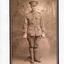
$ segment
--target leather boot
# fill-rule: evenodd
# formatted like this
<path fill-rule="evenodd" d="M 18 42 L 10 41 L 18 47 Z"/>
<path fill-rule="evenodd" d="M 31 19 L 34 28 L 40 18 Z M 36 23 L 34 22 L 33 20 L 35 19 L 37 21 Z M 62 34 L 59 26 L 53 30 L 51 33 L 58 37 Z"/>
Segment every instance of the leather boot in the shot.
<path fill-rule="evenodd" d="M 37 48 L 35 48 L 34 51 L 34 61 L 39 62 L 41 62 L 39 57 Z"/>
<path fill-rule="evenodd" d="M 30 52 L 31 62 L 30 60 L 31 64 L 34 64 L 34 55 L 33 48 L 30 48 Z"/>

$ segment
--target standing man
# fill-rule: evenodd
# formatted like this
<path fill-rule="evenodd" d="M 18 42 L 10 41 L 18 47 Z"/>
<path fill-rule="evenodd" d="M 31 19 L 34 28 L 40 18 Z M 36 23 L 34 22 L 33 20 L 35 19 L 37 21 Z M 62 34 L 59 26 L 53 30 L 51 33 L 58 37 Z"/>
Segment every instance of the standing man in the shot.
<path fill-rule="evenodd" d="M 40 58 L 38 58 L 38 54 L 37 50 L 39 46 L 39 42 L 41 37 L 45 37 L 44 31 L 45 33 L 44 24 L 42 23 L 42 21 L 43 23 L 42 18 L 40 13 L 36 11 L 36 7 L 38 3 L 38 1 L 31 1 L 29 2 L 31 9 L 31 11 L 27 14 L 25 18 L 24 29 L 24 33 L 23 38 L 27 38 L 27 39 L 29 43 L 29 49 L 31 61 L 32 64 L 34 64 L 34 61 L 39 62 L 40 62 Z"/>

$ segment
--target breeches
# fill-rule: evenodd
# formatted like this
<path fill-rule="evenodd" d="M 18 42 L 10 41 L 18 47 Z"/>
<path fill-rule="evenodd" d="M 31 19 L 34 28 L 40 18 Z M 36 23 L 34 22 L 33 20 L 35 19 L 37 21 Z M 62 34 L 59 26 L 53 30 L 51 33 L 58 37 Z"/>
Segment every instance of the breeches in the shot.
<path fill-rule="evenodd" d="M 38 48 L 39 44 L 39 43 L 41 36 L 29 36 L 27 39 L 29 43 L 29 48 Z"/>

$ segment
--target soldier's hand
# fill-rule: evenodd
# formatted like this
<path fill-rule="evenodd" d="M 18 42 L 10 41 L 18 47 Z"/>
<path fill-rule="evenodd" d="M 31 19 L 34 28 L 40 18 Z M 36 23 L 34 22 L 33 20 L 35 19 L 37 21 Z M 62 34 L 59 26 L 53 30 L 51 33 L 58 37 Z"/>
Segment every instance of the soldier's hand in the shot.
<path fill-rule="evenodd" d="M 27 34 L 25 34 L 24 33 L 23 38 L 27 38 Z"/>
<path fill-rule="evenodd" d="M 44 33 L 43 32 L 42 36 L 44 39 L 46 37 Z"/>

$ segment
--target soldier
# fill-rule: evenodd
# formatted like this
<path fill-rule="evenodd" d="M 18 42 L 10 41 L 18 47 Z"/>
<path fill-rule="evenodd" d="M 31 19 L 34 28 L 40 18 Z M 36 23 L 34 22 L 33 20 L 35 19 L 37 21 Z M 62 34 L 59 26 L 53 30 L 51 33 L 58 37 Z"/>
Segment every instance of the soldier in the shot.
<path fill-rule="evenodd" d="M 27 14 L 25 18 L 24 29 L 24 33 L 23 38 L 27 38 L 27 39 L 29 43 L 29 49 L 31 61 L 32 64 L 34 64 L 34 61 L 39 62 L 40 62 L 40 58 L 38 58 L 38 55 L 37 50 L 39 46 L 38 44 L 40 40 L 41 37 L 45 37 L 44 31 L 45 33 L 44 24 L 42 24 L 42 21 L 43 23 L 42 18 L 40 13 L 36 11 L 36 7 L 38 3 L 38 1 L 31 1 L 29 2 L 31 9 L 31 11 Z"/>

